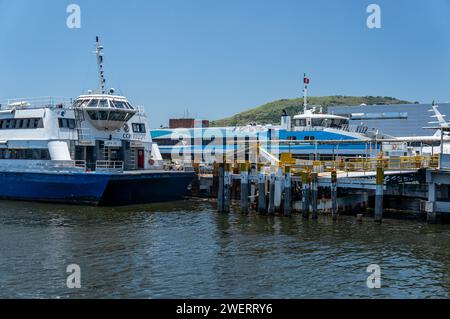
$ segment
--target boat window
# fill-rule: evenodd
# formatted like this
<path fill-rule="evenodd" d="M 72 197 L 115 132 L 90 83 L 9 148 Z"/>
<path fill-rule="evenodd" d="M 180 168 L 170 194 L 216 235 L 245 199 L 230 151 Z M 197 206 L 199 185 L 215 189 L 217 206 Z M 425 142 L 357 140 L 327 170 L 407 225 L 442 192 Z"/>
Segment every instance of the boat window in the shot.
<path fill-rule="evenodd" d="M 322 119 L 311 119 L 311 126 L 316 127 L 320 126 L 324 126 L 324 120 Z"/>
<path fill-rule="evenodd" d="M 32 118 L 30 119 L 10 119 L 0 120 L 0 129 L 28 129 L 39 128 L 43 128 L 43 119 L 41 118 Z"/>
<path fill-rule="evenodd" d="M 145 133 L 146 131 L 145 124 L 141 123 L 133 123 L 132 126 L 133 132 L 136 133 Z"/>
<path fill-rule="evenodd" d="M 126 109 L 126 104 L 123 102 L 118 101 L 114 101 L 115 107 L 119 109 Z"/>
<path fill-rule="evenodd" d="M 97 112 L 99 113 L 99 120 L 103 120 L 106 121 L 108 117 L 108 112 L 106 111 L 101 111 Z"/>
<path fill-rule="evenodd" d="M 60 128 L 64 128 L 75 129 L 75 119 L 73 119 L 59 118 L 58 120 L 59 126 Z"/>
<path fill-rule="evenodd" d="M 107 108 L 109 107 L 108 102 L 108 101 L 104 99 L 105 100 L 100 100 L 98 106 L 100 108 Z"/>
<path fill-rule="evenodd" d="M 88 103 L 87 107 L 97 107 L 99 100 L 94 99 L 92 100 Z"/>
<path fill-rule="evenodd" d="M 0 159 L 8 159 L 13 160 L 11 159 L 30 160 L 50 160 L 50 155 L 48 149 L 0 149 Z"/>
<path fill-rule="evenodd" d="M 305 141 L 314 140 L 315 140 L 315 137 L 313 136 L 305 136 L 304 139 Z"/>
<path fill-rule="evenodd" d="M 110 112 L 109 116 L 109 120 L 112 121 L 124 121 L 127 113 L 121 112 L 115 111 L 117 112 Z"/>
<path fill-rule="evenodd" d="M 127 107 L 132 110 L 135 108 L 128 102 L 126 102 Z"/>
<path fill-rule="evenodd" d="M 87 112 L 89 116 L 92 120 L 98 120 L 98 111 L 89 111 Z"/>
<path fill-rule="evenodd" d="M 306 126 L 306 119 L 296 119 L 294 122 L 295 126 L 299 127 L 304 126 Z"/>

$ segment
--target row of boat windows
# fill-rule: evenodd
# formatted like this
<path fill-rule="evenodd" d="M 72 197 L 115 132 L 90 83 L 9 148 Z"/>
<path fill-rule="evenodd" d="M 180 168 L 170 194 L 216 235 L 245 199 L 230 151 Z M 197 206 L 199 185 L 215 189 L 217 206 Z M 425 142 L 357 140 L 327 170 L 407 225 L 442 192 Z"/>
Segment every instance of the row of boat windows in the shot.
<path fill-rule="evenodd" d="M 133 110 L 133 108 L 128 102 L 116 101 L 104 99 L 87 99 L 85 100 L 78 100 L 74 103 L 74 107 L 79 107 L 84 108 L 82 107 L 95 108 L 112 108 L 123 109 L 127 110 L 128 109 Z"/>
<path fill-rule="evenodd" d="M 312 128 L 313 127 L 322 127 L 339 128 L 343 126 L 344 125 L 348 125 L 348 120 L 346 119 L 312 119 L 310 120 Z M 305 119 L 297 119 L 295 120 L 294 121 L 294 126 L 299 127 L 303 127 L 308 126 L 307 124 L 307 120 Z"/>
<path fill-rule="evenodd" d="M 92 120 L 111 121 L 118 121 L 122 122 L 127 121 L 134 115 L 131 113 L 116 111 L 109 111 L 111 112 L 105 111 L 88 111 L 87 113 Z"/>
<path fill-rule="evenodd" d="M 24 119 L 8 119 L 0 120 L 0 129 L 30 129 L 43 128 L 43 119 L 41 118 L 28 118 Z"/>
<path fill-rule="evenodd" d="M 31 129 L 42 128 L 44 127 L 42 118 L 30 118 L 26 119 L 10 119 L 0 120 L 0 129 Z M 76 125 L 75 119 L 65 118 L 58 118 L 58 124 L 60 128 L 75 129 Z M 132 128 L 134 133 L 146 133 L 145 124 L 141 123 L 133 123 Z M 105 118 L 115 122 L 115 115 L 110 115 Z M 122 112 L 108 112 L 111 113 L 119 113 L 122 115 L 129 115 Z M 92 112 L 97 113 L 96 110 Z"/>
<path fill-rule="evenodd" d="M 11 159 L 32 160 L 50 160 L 50 155 L 48 149 L 0 149 L 0 159 Z"/>

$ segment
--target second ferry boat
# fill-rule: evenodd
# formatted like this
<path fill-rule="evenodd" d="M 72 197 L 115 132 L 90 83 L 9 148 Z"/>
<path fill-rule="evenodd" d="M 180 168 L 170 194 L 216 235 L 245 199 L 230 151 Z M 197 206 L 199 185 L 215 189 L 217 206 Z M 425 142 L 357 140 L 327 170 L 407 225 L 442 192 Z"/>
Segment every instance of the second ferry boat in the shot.
<path fill-rule="evenodd" d="M 0 198 L 5 199 L 101 205 L 127 205 L 180 199 L 184 196 L 193 177 L 194 172 L 164 169 L 158 145 L 154 143 L 148 133 L 149 129 L 147 119 L 143 109 L 132 105 L 125 96 L 116 95 L 113 89 L 106 93 L 103 65 L 103 49 L 97 37 L 96 52 L 99 74 L 99 86 L 97 91 L 80 96 L 73 101 L 49 98 L 8 100 L 0 103 Z"/>

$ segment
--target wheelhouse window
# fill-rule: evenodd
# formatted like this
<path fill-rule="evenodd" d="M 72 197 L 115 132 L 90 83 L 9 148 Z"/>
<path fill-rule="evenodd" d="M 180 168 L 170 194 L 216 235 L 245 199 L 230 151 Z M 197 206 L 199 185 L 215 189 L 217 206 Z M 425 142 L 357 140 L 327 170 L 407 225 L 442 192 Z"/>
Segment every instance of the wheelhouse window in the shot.
<path fill-rule="evenodd" d="M 294 125 L 298 127 L 306 126 L 306 119 L 295 119 L 294 121 Z"/>
<path fill-rule="evenodd" d="M 145 124 L 141 123 L 133 123 L 132 126 L 133 132 L 136 133 L 146 133 L 146 131 Z"/>

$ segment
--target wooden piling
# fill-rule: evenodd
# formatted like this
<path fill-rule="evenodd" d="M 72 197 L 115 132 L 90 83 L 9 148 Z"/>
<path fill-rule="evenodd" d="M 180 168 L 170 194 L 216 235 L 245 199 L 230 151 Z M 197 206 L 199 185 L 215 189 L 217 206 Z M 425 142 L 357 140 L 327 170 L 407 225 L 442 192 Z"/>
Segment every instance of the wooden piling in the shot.
<path fill-rule="evenodd" d="M 231 165 L 229 164 L 225 164 L 224 175 L 224 189 L 223 202 L 224 200 L 223 208 L 223 212 L 228 213 L 230 212 L 231 196 L 231 192 L 232 178 L 230 170 L 231 169 Z"/>
<path fill-rule="evenodd" d="M 306 172 L 302 172 L 302 214 L 303 218 L 307 219 L 309 218 L 310 202 L 310 176 L 309 172 L 305 171 Z"/>
<path fill-rule="evenodd" d="M 241 213 L 248 213 L 248 173 L 247 166 L 246 164 L 242 164 L 240 165 L 241 175 L 241 203 Z"/>
<path fill-rule="evenodd" d="M 274 187 L 275 185 L 274 198 L 274 206 L 275 212 L 279 213 L 280 211 L 282 200 L 283 184 L 284 180 L 283 171 L 281 167 L 277 169 L 279 170 L 275 176 L 275 180 Z"/>
<path fill-rule="evenodd" d="M 269 197 L 268 214 L 274 214 L 275 212 L 275 174 L 273 173 L 270 174 L 269 183 Z"/>
<path fill-rule="evenodd" d="M 266 181 L 265 174 L 261 171 L 258 175 L 258 212 L 261 214 L 265 214 L 267 213 L 266 202 Z"/>
<path fill-rule="evenodd" d="M 219 164 L 218 171 L 218 181 L 217 200 L 217 209 L 219 213 L 225 212 L 224 211 L 224 164 Z"/>
<path fill-rule="evenodd" d="M 336 170 L 333 170 L 331 173 L 331 190 L 332 210 L 332 216 L 333 220 L 337 220 L 338 207 L 337 206 L 337 174 Z"/>
<path fill-rule="evenodd" d="M 311 173 L 311 197 L 312 215 L 312 219 L 317 219 L 318 217 L 317 206 L 318 202 L 318 174 L 316 173 Z"/>
<path fill-rule="evenodd" d="M 284 192 L 284 215 L 287 216 L 291 216 L 292 206 L 292 195 L 291 180 L 291 176 L 290 167 L 286 165 L 285 169 L 285 173 Z"/>
<path fill-rule="evenodd" d="M 375 213 L 374 218 L 375 222 L 382 222 L 383 209 L 384 177 L 384 169 L 382 163 L 377 165 L 376 184 L 375 206 Z"/>

